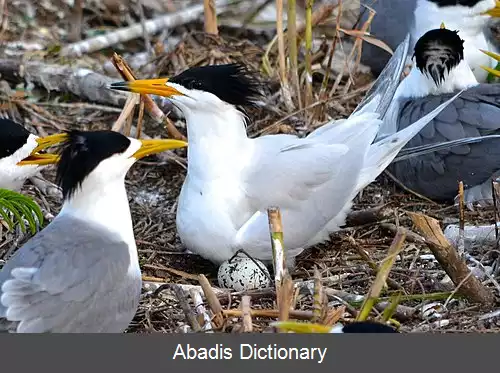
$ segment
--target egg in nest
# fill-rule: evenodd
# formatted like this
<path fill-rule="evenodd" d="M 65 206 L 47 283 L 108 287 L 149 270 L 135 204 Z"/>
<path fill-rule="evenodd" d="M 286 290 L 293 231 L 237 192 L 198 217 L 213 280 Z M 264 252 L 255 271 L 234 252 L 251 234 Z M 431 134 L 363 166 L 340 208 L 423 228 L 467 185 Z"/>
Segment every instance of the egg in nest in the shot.
<path fill-rule="evenodd" d="M 218 273 L 218 279 L 219 287 L 229 289 L 236 291 L 242 291 L 265 288 L 271 285 L 269 272 L 266 267 L 261 261 L 244 257 L 236 257 L 229 261 L 223 262 L 219 268 Z"/>

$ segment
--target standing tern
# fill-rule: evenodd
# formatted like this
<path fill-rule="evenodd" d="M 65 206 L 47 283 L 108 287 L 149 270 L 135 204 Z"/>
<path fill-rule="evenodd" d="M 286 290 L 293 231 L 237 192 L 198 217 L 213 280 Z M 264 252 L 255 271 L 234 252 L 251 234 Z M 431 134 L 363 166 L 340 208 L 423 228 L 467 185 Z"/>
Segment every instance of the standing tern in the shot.
<path fill-rule="evenodd" d="M 488 73 L 479 67 L 482 65 L 494 68 L 497 62 L 489 56 L 481 53 L 480 49 L 500 51 L 498 41 L 493 41 L 487 30 L 491 17 L 500 17 L 500 1 L 496 0 L 401 0 L 394 1 L 378 0 L 373 6 L 377 13 L 374 18 L 371 34 L 387 42 L 394 47 L 402 41 L 407 32 L 411 32 L 411 39 L 410 48 L 413 49 L 418 39 L 429 30 L 437 28 L 443 22 L 452 30 L 459 29 L 464 40 L 465 58 L 479 82 L 486 82 Z M 380 70 L 389 57 L 381 58 L 380 54 L 386 53 L 376 46 L 366 45 L 366 51 L 362 61 L 370 66 L 372 58 L 376 73 Z M 413 12 L 413 17 L 408 16 Z"/>
<path fill-rule="evenodd" d="M 111 89 L 168 97 L 186 118 L 188 134 L 188 171 L 179 198 L 176 223 L 179 235 L 186 248 L 216 263 L 220 263 L 232 257 L 241 248 L 255 258 L 268 262 L 272 258 L 266 209 L 271 206 L 280 206 L 284 229 L 284 243 L 290 268 L 295 264 L 293 258 L 306 248 L 329 239 L 329 234 L 340 229 L 357 193 L 376 178 L 392 160 L 403 146 L 431 119 L 449 103 L 442 106 L 410 127 L 376 143 L 372 144 L 381 122 L 378 113 L 363 110 L 345 120 L 329 122 L 304 138 L 284 134 L 263 136 L 253 139 L 246 137 L 246 118 L 237 106 L 251 105 L 259 94 L 255 77 L 242 65 L 230 64 L 191 68 L 172 78 L 140 80 L 110 84 Z"/>
<path fill-rule="evenodd" d="M 486 136 L 500 135 L 500 84 L 479 84 L 464 58 L 464 42 L 460 37 L 458 32 L 447 29 L 443 28 L 430 30 L 419 39 L 414 50 L 415 65 L 407 78 L 402 81 L 396 92 L 396 99 L 389 115 L 397 125 L 397 130 L 405 129 L 414 119 L 426 114 L 447 100 L 460 90 L 464 90 L 460 96 L 432 120 L 406 146 L 411 147 L 419 147 L 470 138 L 477 139 Z M 388 168 L 402 183 L 411 189 L 429 198 L 439 201 L 453 200 L 457 194 L 459 181 L 463 181 L 465 189 L 464 198 L 470 208 L 474 202 L 491 203 L 491 178 L 500 176 L 500 138 L 485 138 L 484 140 L 444 149 L 420 156 L 395 162 Z"/>
<path fill-rule="evenodd" d="M 0 188 L 19 191 L 24 183 L 27 179 L 36 175 L 44 166 L 54 163 L 56 155 L 50 154 L 42 154 L 38 152 L 62 140 L 59 135 L 48 136 L 44 138 L 38 137 L 32 134 L 20 124 L 8 119 L 4 119 L 0 118 Z"/>
<path fill-rule="evenodd" d="M 124 181 L 127 172 L 137 159 L 163 151 L 186 146 L 186 142 L 174 140 L 136 140 L 112 131 L 83 132 L 72 131 L 64 135 L 64 142 L 57 168 L 57 182 L 62 187 L 64 200 L 61 211 L 48 226 L 19 249 L 0 271 L 0 330 L 21 333 L 72 333 L 123 332 L 132 320 L 138 305 L 141 289 L 141 277 L 129 206 Z"/>

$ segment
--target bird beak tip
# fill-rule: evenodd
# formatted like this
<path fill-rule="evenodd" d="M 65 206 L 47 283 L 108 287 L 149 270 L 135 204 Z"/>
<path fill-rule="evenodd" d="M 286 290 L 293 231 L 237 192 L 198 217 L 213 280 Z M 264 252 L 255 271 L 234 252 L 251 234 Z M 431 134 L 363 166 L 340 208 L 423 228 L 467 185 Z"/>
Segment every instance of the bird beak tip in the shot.
<path fill-rule="evenodd" d="M 134 153 L 132 157 L 139 159 L 143 158 L 147 156 L 163 152 L 164 151 L 187 147 L 188 143 L 182 140 L 166 139 L 151 139 L 149 140 L 140 140 L 142 146 Z"/>

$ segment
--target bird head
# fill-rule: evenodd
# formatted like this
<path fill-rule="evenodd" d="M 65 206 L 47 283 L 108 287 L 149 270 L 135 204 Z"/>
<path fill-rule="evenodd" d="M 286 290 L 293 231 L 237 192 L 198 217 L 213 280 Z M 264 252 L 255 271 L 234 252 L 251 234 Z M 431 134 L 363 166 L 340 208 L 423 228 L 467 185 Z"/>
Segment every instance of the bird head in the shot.
<path fill-rule="evenodd" d="M 320 324 L 289 321 L 278 322 L 272 323 L 273 326 L 283 331 L 298 333 L 309 333 L 307 334 L 316 333 L 332 333 L 336 334 L 345 333 L 400 333 L 393 328 L 387 325 L 371 321 L 360 321 L 349 323 L 345 325 L 337 324 L 333 326 L 334 327 Z"/>
<path fill-rule="evenodd" d="M 253 74 L 244 66 L 237 64 L 226 64 L 224 65 L 213 65 L 191 68 L 171 78 L 149 79 L 114 83 L 109 86 L 110 89 L 145 94 L 152 94 L 168 98 L 185 115 L 189 115 L 190 111 L 203 112 L 220 112 L 228 105 L 239 107 L 250 106 L 254 104 L 254 99 L 261 95 L 259 89 L 261 85 Z"/>
<path fill-rule="evenodd" d="M 442 11 L 454 12 L 457 17 L 483 16 L 500 17 L 500 1 L 496 0 L 421 0 L 421 1 L 434 4 Z"/>
<path fill-rule="evenodd" d="M 417 41 L 415 45 L 413 57 L 415 61 L 416 68 L 424 75 L 431 78 L 437 86 L 441 85 L 449 72 L 460 64 L 464 59 L 464 41 L 459 36 L 457 31 L 453 31 L 446 29 L 444 24 L 441 24 L 440 28 L 431 30 L 427 32 Z"/>
<path fill-rule="evenodd" d="M 23 184 L 26 179 L 33 176 L 45 166 L 56 162 L 57 156 L 53 154 L 49 154 L 39 153 L 43 150 L 60 141 L 60 136 L 55 135 L 42 138 L 32 134 L 20 124 L 8 119 L 0 119 L 0 187 L 15 190 L 19 189 Z"/>
<path fill-rule="evenodd" d="M 167 150 L 186 147 L 188 142 L 171 139 L 160 139 L 140 140 L 127 137 L 115 131 L 80 131 L 75 130 L 64 133 L 65 139 L 61 146 L 60 157 L 57 168 L 56 181 L 61 188 L 65 199 L 70 197 L 81 188 L 88 187 L 97 189 L 101 186 L 114 181 L 123 181 L 128 170 L 138 159 Z"/>

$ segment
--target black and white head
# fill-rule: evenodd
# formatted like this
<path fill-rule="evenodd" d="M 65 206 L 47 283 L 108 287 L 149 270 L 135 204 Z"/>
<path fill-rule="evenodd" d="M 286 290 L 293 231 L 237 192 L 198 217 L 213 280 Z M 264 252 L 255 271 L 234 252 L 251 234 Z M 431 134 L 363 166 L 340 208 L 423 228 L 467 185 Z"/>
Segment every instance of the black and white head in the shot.
<path fill-rule="evenodd" d="M 440 86 L 447 77 L 451 70 L 455 69 L 464 59 L 464 40 L 461 39 L 457 31 L 453 31 L 446 29 L 443 24 L 441 28 L 428 31 L 416 43 L 413 56 L 416 68 L 423 74 L 433 80 L 436 86 Z"/>
<path fill-rule="evenodd" d="M 184 141 L 165 139 L 139 140 L 127 137 L 115 131 L 80 131 L 74 130 L 66 133 L 66 137 L 62 145 L 57 170 L 56 181 L 62 189 L 64 200 L 70 199 L 81 190 L 86 190 L 96 191 L 105 186 L 116 182 L 123 183 L 128 170 L 137 160 L 146 156 L 167 150 L 188 146 Z"/>
<path fill-rule="evenodd" d="M 40 154 L 37 152 L 49 146 L 54 143 L 55 136 L 51 136 L 46 138 L 41 138 L 32 134 L 20 124 L 11 120 L 0 118 L 0 188 L 15 190 L 19 190 L 27 179 L 33 176 L 47 165 L 55 162 L 56 157 L 50 154 Z"/>
<path fill-rule="evenodd" d="M 260 92 L 261 84 L 256 75 L 243 65 L 237 64 L 227 64 L 223 65 L 211 65 L 191 68 L 171 78 L 151 79 L 114 83 L 110 85 L 110 89 L 146 94 L 152 94 L 169 98 L 176 107 L 186 115 L 191 111 L 202 112 L 222 112 L 228 105 L 239 108 L 254 105 L 256 99 L 263 94 Z"/>
<path fill-rule="evenodd" d="M 443 20 L 443 16 L 454 15 L 457 17 L 476 17 L 480 16 L 489 17 L 500 17 L 500 2 L 496 0 L 418 0 L 421 7 L 425 8 L 427 6 L 430 11 L 432 7 L 435 11 L 437 9 L 440 16 Z M 428 15 L 432 17 L 432 14 Z"/>
<path fill-rule="evenodd" d="M 320 324 L 291 321 L 286 321 L 282 322 L 276 322 L 271 325 L 282 330 L 297 333 L 331 333 L 335 334 L 352 333 L 400 333 L 390 326 L 376 322 L 370 321 L 362 321 L 354 322 L 343 325 L 339 323 L 333 326 L 333 327 Z"/>

